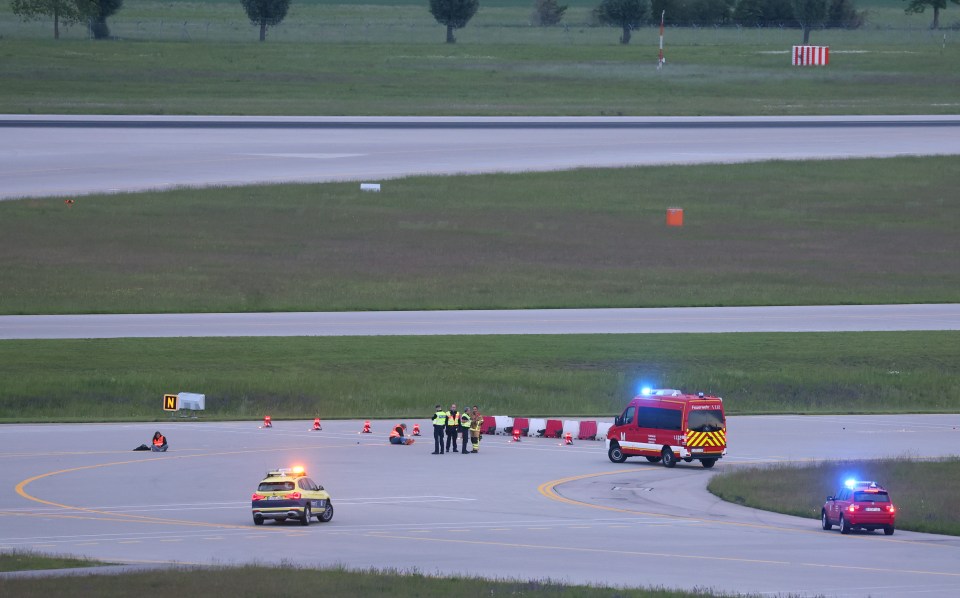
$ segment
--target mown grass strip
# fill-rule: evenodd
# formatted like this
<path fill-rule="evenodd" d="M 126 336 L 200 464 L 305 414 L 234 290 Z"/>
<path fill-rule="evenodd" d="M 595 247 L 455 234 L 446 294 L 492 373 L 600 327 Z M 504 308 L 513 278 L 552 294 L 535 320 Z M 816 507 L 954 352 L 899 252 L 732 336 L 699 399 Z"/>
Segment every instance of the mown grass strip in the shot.
<path fill-rule="evenodd" d="M 162 393 L 188 391 L 207 394 L 207 419 L 313 418 L 427 417 L 435 403 L 478 404 L 484 413 L 534 416 L 587 415 L 613 417 L 642 384 L 721 394 L 729 414 L 960 412 L 960 332 L 750 334 L 396 337 L 194 338 L 0 341 L 0 421 L 93 421 L 162 419 Z"/>
<path fill-rule="evenodd" d="M 49 555 L 27 550 L 13 550 L 11 551 L 0 552 L 0 572 L 64 569 L 103 566 L 105 563 L 88 559 L 71 557 L 59 555 Z M 0 578 L 0 591 L 4 582 Z"/>
<path fill-rule="evenodd" d="M 196 28 L 190 41 L 183 40 L 184 25 L 168 15 L 154 17 L 154 24 L 130 21 L 125 41 L 99 42 L 83 39 L 83 28 L 77 27 L 79 39 L 49 40 L 38 24 L 26 40 L 4 34 L 0 54 L 0 113 L 72 114 L 403 115 L 612 115 L 955 114 L 959 105 L 955 94 L 960 43 L 938 44 L 927 31 L 818 31 L 815 43 L 832 46 L 831 66 L 821 69 L 799 69 L 790 65 L 789 49 L 801 39 L 796 30 L 737 28 L 703 31 L 699 28 L 671 31 L 667 70 L 656 71 L 656 29 L 650 27 L 638 33 L 635 44 L 621 47 L 614 28 L 551 29 L 516 26 L 493 28 L 469 27 L 462 31 L 462 44 L 442 44 L 442 28 L 430 22 L 425 6 L 412 9 L 425 20 L 414 28 L 358 21 L 348 26 L 327 22 L 304 28 L 286 41 L 281 37 L 296 24 L 271 30 L 272 40 L 259 45 L 248 23 L 240 18 L 226 27 L 229 37 L 203 40 Z M 173 40 L 150 41 L 165 22 Z M 229 7 L 240 14 L 238 3 Z"/>
<path fill-rule="evenodd" d="M 837 494 L 845 479 L 873 480 L 884 486 L 897 508 L 895 527 L 919 532 L 960 535 L 960 513 L 957 508 L 957 498 L 960 494 L 960 457 L 934 461 L 923 461 L 911 457 L 868 461 L 835 461 L 799 466 L 783 464 L 768 467 L 729 470 L 712 478 L 707 489 L 722 499 L 751 507 L 819 520 L 825 497 Z"/>
<path fill-rule="evenodd" d="M 282 567 L 249 566 L 232 568 L 175 569 L 151 572 L 104 576 L 86 576 L 82 578 L 0 579 L 0 591 L 5 595 L 26 598 L 81 594 L 103 598 L 124 598 L 129 596 L 162 593 L 173 596 L 300 596 L 304 595 L 341 596 L 366 596 L 389 595 L 394 598 L 447 598 L 451 593 L 464 598 L 488 598 L 492 596 L 509 596 L 606 598 L 614 595 L 625 598 L 681 598 L 725 596 L 708 590 L 686 591 L 658 588 L 629 589 L 563 584 L 549 580 L 526 581 L 512 580 L 492 580 L 467 576 L 431 577 L 422 574 L 383 570 L 352 571 L 341 568 L 310 570 L 287 564 Z"/>
<path fill-rule="evenodd" d="M 0 202 L 0 313 L 207 312 L 763 305 L 960 302 L 960 234 L 960 203 L 954 199 L 960 184 L 960 161 L 952 157 L 909 158 L 579 170 L 562 172 L 446 177 L 415 177 L 389 182 L 381 194 L 360 193 L 358 184 L 280 185 L 82 197 L 70 206 L 55 198 Z M 664 226 L 667 207 L 685 208 L 683 228 Z"/>

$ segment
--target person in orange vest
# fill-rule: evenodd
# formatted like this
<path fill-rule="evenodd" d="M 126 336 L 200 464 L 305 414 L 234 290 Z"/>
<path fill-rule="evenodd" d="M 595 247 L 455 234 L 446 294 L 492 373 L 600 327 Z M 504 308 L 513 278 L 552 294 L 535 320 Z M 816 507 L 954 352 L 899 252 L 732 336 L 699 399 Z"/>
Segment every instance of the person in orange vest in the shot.
<path fill-rule="evenodd" d="M 166 452 L 168 448 L 167 439 L 158 431 L 156 431 L 153 437 L 152 442 L 152 452 Z"/>
<path fill-rule="evenodd" d="M 389 438 L 389 443 L 397 445 L 410 445 L 414 443 L 416 439 L 405 437 L 404 435 L 406 428 L 406 423 L 400 423 L 391 432 Z"/>

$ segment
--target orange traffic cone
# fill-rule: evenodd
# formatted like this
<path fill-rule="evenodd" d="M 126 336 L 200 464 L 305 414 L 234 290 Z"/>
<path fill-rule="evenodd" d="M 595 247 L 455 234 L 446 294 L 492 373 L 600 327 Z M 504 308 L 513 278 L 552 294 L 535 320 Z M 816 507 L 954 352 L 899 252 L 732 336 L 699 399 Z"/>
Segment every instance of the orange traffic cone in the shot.
<path fill-rule="evenodd" d="M 366 420 L 363 425 L 362 433 L 371 433 L 371 428 L 370 421 Z"/>
<path fill-rule="evenodd" d="M 315 418 L 313 423 L 313 427 L 312 430 L 314 431 L 318 431 L 322 430 L 322 427 L 320 422 L 320 418 Z"/>
<path fill-rule="evenodd" d="M 263 428 L 271 428 L 272 426 L 272 421 L 271 416 L 267 415 L 265 415 L 263 421 Z"/>
<path fill-rule="evenodd" d="M 513 430 L 513 441 L 516 442 L 520 442 L 521 440 L 521 431 L 520 429 L 515 427 Z"/>
<path fill-rule="evenodd" d="M 419 424 L 414 423 L 412 430 L 412 435 L 415 436 L 420 436 L 421 434 Z"/>
<path fill-rule="evenodd" d="M 572 433 L 568 432 L 564 435 L 564 444 L 567 445 L 571 445 L 573 444 Z"/>

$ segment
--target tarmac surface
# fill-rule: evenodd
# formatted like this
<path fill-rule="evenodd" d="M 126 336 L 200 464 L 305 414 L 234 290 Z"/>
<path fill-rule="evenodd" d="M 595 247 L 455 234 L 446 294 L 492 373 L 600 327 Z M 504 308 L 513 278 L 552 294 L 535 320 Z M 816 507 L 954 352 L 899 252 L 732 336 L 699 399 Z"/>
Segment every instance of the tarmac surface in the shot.
<path fill-rule="evenodd" d="M 619 466 L 608 461 L 601 441 L 579 441 L 564 447 L 559 440 L 526 438 L 518 444 L 503 436 L 485 436 L 479 454 L 434 454 L 428 421 L 419 421 L 425 435 L 410 447 L 388 445 L 389 421 L 373 421 L 373 435 L 360 434 L 361 421 L 323 421 L 323 431 L 311 432 L 309 421 L 279 421 L 270 429 L 260 429 L 257 422 L 206 423 L 180 420 L 162 424 L 8 425 L 0 427 L 0 550 L 25 549 L 92 557 L 116 563 L 149 564 L 295 563 L 300 565 L 393 568 L 433 574 L 459 574 L 629 586 L 652 585 L 808 596 L 892 596 L 947 595 L 960 584 L 960 538 L 898 531 L 893 537 L 869 531 L 845 536 L 820 530 L 818 521 L 752 510 L 721 501 L 704 490 L 709 477 L 732 467 L 825 459 L 849 459 L 904 455 L 929 456 L 956 454 L 960 448 L 960 415 L 902 415 L 729 417 L 730 455 L 708 471 L 695 462 L 668 469 L 632 459 Z M 252 525 L 249 497 L 266 470 L 301 463 L 332 495 L 336 513 L 331 523 Z M 131 452 L 158 428 L 169 437 L 169 453 Z"/>
<path fill-rule="evenodd" d="M 753 161 L 960 154 L 960 116 L 726 117 L 485 118 L 481 117 L 418 118 L 300 117 L 67 116 L 5 115 L 0 118 L 0 199 L 165 189 L 183 186 L 241 185 L 257 183 L 347 181 L 379 182 L 410 175 L 537 171 L 641 165 L 749 162 Z"/>
<path fill-rule="evenodd" d="M 225 313 L 215 314 L 129 314 L 0 316 L 0 339 L 114 338 L 135 337 L 310 336 L 534 334 L 786 332 L 960 330 L 960 304 L 919 304 L 915 305 L 782 306 L 766 307 L 577 309 L 336 312 Z"/>

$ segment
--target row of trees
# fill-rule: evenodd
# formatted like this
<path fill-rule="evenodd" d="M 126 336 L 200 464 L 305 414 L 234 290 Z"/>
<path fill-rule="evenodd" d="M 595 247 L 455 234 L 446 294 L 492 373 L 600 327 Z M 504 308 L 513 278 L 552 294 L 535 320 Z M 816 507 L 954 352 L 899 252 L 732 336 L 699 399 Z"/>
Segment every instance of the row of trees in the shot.
<path fill-rule="evenodd" d="M 852 0 L 602 0 L 592 13 L 599 23 L 616 26 L 622 28 L 621 43 L 629 43 L 632 30 L 646 22 L 649 8 L 654 22 L 665 10 L 667 23 L 673 25 L 720 25 L 725 24 L 794 26 L 803 29 L 803 43 L 808 43 L 811 29 L 825 26 L 860 27 L 864 15 L 856 11 Z M 25 19 L 53 18 L 54 38 L 59 39 L 59 25 L 86 22 L 94 39 L 104 39 L 110 36 L 106 20 L 121 8 L 123 0 L 10 0 L 13 13 Z M 447 43 L 455 43 L 454 30 L 465 27 L 479 9 L 479 0 L 429 0 L 429 10 L 437 22 L 445 26 Z M 252 24 L 259 26 L 259 41 L 265 41 L 267 28 L 277 25 L 286 17 L 291 0 L 239 0 Z M 534 0 L 533 24 L 545 26 L 556 25 L 561 21 L 568 6 L 558 4 L 556 0 Z M 945 9 L 948 1 L 960 5 L 960 0 L 904 0 L 908 3 L 905 13 L 923 13 L 929 6 L 934 12 L 931 28 L 938 29 L 940 11 Z"/>
<path fill-rule="evenodd" d="M 61 23 L 68 25 L 82 22 L 86 22 L 94 39 L 104 39 L 110 36 L 106 20 L 121 8 L 123 0 L 11 0 L 11 6 L 12 12 L 24 19 L 34 19 L 53 18 L 55 39 L 59 39 L 59 28 Z"/>

